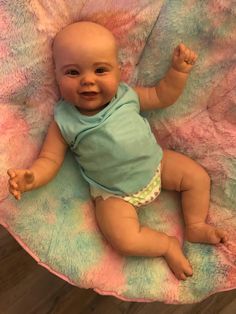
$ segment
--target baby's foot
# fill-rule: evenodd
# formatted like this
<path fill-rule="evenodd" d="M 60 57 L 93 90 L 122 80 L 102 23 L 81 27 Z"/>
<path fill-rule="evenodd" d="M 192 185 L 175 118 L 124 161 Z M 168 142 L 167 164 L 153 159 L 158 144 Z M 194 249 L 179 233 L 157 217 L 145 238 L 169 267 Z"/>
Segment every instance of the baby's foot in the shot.
<path fill-rule="evenodd" d="M 206 243 L 213 244 L 224 243 L 228 240 L 227 233 L 221 229 L 218 229 L 205 223 L 196 223 L 198 224 L 194 224 L 186 226 L 185 235 L 186 235 L 186 239 L 191 242 Z"/>
<path fill-rule="evenodd" d="M 191 265 L 183 254 L 178 241 L 175 237 L 170 237 L 170 244 L 167 252 L 164 256 L 165 259 L 168 265 L 175 275 L 179 280 L 186 280 L 188 276 L 192 276 L 193 273 Z"/>

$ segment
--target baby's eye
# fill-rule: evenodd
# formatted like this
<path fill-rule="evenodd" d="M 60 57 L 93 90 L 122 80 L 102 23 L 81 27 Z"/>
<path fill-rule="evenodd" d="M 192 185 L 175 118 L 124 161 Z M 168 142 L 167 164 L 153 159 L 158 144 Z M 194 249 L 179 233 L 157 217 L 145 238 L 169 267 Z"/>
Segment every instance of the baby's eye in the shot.
<path fill-rule="evenodd" d="M 76 76 L 80 74 L 78 70 L 72 69 L 68 69 L 70 70 L 67 70 L 65 74 L 68 75 L 72 76 Z"/>
<path fill-rule="evenodd" d="M 104 67 L 100 67 L 96 69 L 95 72 L 95 73 L 100 74 L 104 74 L 102 73 L 108 72 L 108 69 Z"/>

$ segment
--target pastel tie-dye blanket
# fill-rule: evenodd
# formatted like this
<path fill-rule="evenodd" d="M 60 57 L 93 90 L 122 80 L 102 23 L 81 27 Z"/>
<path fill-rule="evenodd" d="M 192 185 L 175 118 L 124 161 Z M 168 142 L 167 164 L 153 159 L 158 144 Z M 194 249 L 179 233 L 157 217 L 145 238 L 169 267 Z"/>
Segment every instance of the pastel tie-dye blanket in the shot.
<path fill-rule="evenodd" d="M 159 300 L 168 303 L 190 303 L 197 302 L 216 292 L 236 288 L 236 159 L 236 8 L 234 0 L 181 0 L 177 1 L 165 0 L 99 0 L 12 0 L 0 2 L 0 85 L 0 144 L 1 182 L 0 222 L 39 263 L 70 283 L 86 288 L 92 288 L 102 294 L 110 294 L 126 300 L 147 301 Z M 116 253 L 103 238 L 96 225 L 92 203 L 89 197 L 88 188 L 78 172 L 72 156 L 68 154 L 63 167 L 56 178 L 47 186 L 25 194 L 21 201 L 15 201 L 8 193 L 6 170 L 11 167 L 27 167 L 36 158 L 53 114 L 53 106 L 59 96 L 54 77 L 51 50 L 52 39 L 61 28 L 77 20 L 91 20 L 102 24 L 114 32 L 121 47 L 120 57 L 123 70 L 123 80 L 132 84 L 139 83 L 150 85 L 158 81 L 168 68 L 173 48 L 182 41 L 199 53 L 198 62 L 191 74 L 184 93 L 175 105 L 164 110 L 148 113 L 148 118 L 161 145 L 183 153 L 195 159 L 207 169 L 212 179 L 211 202 L 208 219 L 210 223 L 228 230 L 231 238 L 228 247 L 222 244 L 214 246 L 184 242 L 184 252 L 193 265 L 194 276 L 183 282 L 177 281 L 162 258 L 123 257 Z M 181 215 L 179 195 L 163 191 L 161 195 L 154 203 L 139 210 L 139 216 L 142 223 L 176 236 L 183 242 L 183 222 Z"/>

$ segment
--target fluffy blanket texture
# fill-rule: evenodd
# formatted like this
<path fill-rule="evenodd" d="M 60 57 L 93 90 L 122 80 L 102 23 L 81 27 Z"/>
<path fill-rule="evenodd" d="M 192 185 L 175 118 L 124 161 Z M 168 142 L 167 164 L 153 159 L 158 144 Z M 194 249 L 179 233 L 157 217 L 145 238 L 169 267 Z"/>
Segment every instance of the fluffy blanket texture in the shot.
<path fill-rule="evenodd" d="M 166 0 L 99 0 L 13 0 L 0 2 L 0 62 L 1 66 L 0 81 L 0 152 L 1 189 L 0 222 L 39 263 L 69 282 L 80 287 L 91 288 L 102 294 L 110 294 L 126 300 L 145 301 L 159 300 L 168 303 L 190 303 L 197 302 L 216 292 L 236 288 L 236 282 L 236 198 L 236 58 L 236 7 L 233 0 L 180 0 L 176 1 Z M 193 265 L 194 276 L 183 282 L 177 281 L 162 258 L 123 257 L 113 250 L 100 233 L 97 227 L 87 185 L 81 177 L 72 156 L 68 153 L 62 169 L 51 183 L 35 191 L 24 194 L 22 201 L 15 201 L 8 193 L 6 169 L 13 167 L 28 167 L 36 157 L 40 149 L 48 125 L 52 118 L 54 105 L 59 96 L 54 77 L 51 50 L 52 38 L 64 26 L 78 20 L 91 20 L 104 25 L 114 33 L 120 44 L 120 58 L 123 69 L 123 80 L 131 84 L 151 85 L 163 76 L 169 65 L 172 52 L 177 43 L 183 42 L 197 51 L 199 55 L 198 62 L 191 74 L 184 93 L 176 104 L 166 109 L 147 114 L 154 132 L 162 146 L 181 152 L 193 158 L 206 168 L 212 179 L 211 201 L 208 218 L 209 223 L 228 230 L 231 240 L 228 246 L 221 244 L 214 246 L 183 242 L 183 222 L 178 194 L 163 191 L 155 203 L 139 209 L 139 216 L 142 223 L 176 236 L 183 244 L 184 252 Z"/>

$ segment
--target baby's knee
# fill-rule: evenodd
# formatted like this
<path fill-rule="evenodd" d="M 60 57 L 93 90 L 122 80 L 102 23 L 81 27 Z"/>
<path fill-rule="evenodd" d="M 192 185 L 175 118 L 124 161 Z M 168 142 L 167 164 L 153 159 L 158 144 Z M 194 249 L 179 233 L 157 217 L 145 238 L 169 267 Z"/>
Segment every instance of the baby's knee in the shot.
<path fill-rule="evenodd" d="M 187 175 L 192 179 L 190 179 L 191 185 L 193 185 L 195 187 L 197 186 L 198 188 L 203 189 L 208 189 L 210 188 L 210 184 L 211 180 L 208 174 L 204 168 L 200 166 L 198 166 L 195 171 L 193 171 Z"/>

